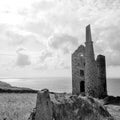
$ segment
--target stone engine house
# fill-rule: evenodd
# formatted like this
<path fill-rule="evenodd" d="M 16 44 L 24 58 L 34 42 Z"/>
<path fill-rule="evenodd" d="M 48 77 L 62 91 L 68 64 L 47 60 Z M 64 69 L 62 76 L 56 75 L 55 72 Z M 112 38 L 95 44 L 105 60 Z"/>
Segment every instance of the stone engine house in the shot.
<path fill-rule="evenodd" d="M 83 94 L 91 96 L 98 98 L 103 98 L 108 95 L 107 94 L 106 76 L 106 67 L 105 56 L 101 55 L 98 55 L 96 60 L 95 60 L 93 44 L 91 34 L 91 29 L 89 24 L 86 28 L 86 38 L 85 47 L 84 45 L 80 45 L 76 51 L 72 54 L 72 93 L 75 94 L 80 95 L 78 94 Z"/>

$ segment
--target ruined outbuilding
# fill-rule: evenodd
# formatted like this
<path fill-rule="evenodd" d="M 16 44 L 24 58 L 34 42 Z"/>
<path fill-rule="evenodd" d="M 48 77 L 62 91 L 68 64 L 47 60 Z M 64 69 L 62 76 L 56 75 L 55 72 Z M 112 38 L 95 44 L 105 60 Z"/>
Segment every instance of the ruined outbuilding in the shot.
<path fill-rule="evenodd" d="M 89 24 L 86 28 L 86 38 L 85 47 L 84 45 L 80 45 L 76 51 L 72 54 L 72 93 L 75 94 L 84 94 L 90 96 L 92 96 L 98 98 L 105 98 L 103 97 L 107 96 L 107 92 L 106 77 L 106 67 L 105 56 L 101 55 L 98 55 L 96 61 L 95 59 L 94 52 L 93 43 L 91 35 L 91 31 L 90 26 Z"/>

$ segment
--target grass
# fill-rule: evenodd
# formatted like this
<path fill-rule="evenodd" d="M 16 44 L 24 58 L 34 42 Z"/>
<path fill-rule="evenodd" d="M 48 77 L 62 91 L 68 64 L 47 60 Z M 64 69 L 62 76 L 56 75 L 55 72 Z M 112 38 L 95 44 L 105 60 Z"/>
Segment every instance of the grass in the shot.
<path fill-rule="evenodd" d="M 27 120 L 29 116 L 36 104 L 36 98 L 37 94 L 32 94 L 28 93 L 27 95 L 27 93 L 23 94 L 13 93 L 0 93 L 0 120 Z"/>

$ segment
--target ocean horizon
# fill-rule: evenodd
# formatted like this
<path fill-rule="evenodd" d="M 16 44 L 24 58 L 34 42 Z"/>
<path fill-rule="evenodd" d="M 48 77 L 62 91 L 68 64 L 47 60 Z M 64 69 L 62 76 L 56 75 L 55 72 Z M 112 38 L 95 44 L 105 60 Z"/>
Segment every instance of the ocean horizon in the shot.
<path fill-rule="evenodd" d="M 71 93 L 72 91 L 72 79 L 68 77 L 54 77 L 46 78 L 42 77 L 44 78 L 0 78 L 0 81 L 3 81 L 8 83 L 12 85 L 13 86 L 21 87 L 25 87 L 38 90 L 44 89 L 46 88 L 50 90 L 50 91 L 57 92 L 64 92 Z M 107 87 L 108 95 L 120 96 L 120 78 L 108 78 L 107 81 Z"/>

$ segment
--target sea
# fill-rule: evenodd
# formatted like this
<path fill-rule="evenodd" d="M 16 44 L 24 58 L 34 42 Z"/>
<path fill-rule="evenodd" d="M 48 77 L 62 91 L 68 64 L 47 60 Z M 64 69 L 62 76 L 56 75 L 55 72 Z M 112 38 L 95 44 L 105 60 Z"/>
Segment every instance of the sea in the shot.
<path fill-rule="evenodd" d="M 64 92 L 71 93 L 72 91 L 72 79 L 68 77 L 52 77 L 48 78 L 17 78 L 7 79 L 9 78 L 2 79 L 4 78 L 0 79 L 0 81 L 2 81 L 6 82 L 12 85 L 13 86 L 21 87 L 25 87 L 38 90 L 44 89 L 46 88 L 50 90 L 50 91 L 57 92 Z M 109 95 L 120 96 L 120 79 L 116 78 L 118 79 L 114 78 L 108 78 L 107 81 L 107 90 Z"/>

